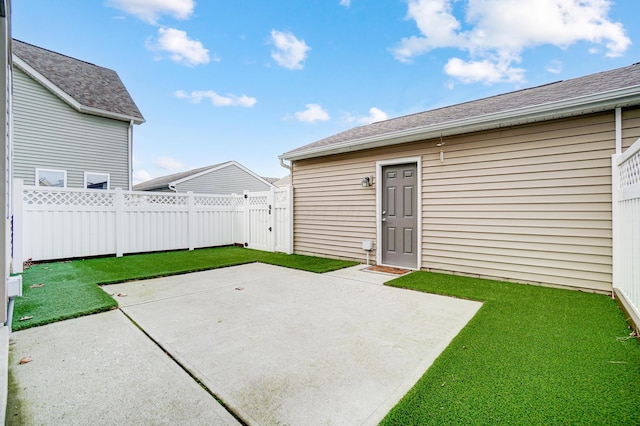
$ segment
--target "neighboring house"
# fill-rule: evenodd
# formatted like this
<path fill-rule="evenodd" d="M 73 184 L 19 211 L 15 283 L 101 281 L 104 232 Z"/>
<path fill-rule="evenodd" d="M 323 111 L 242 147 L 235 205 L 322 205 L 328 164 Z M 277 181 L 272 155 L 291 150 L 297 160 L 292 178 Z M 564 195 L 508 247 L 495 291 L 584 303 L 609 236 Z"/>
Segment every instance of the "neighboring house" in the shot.
<path fill-rule="evenodd" d="M 290 161 L 294 191 L 294 249 L 295 253 L 364 260 L 363 240 L 374 241 L 372 254 L 379 264 L 535 283 L 612 291 L 612 155 L 624 152 L 640 135 L 640 63 L 627 67 L 527 89 L 357 127 L 282 154 L 279 158 Z"/>
<path fill-rule="evenodd" d="M 228 162 L 212 165 L 157 178 L 135 185 L 133 190 L 140 191 L 171 192 L 189 192 L 209 194 L 230 194 L 234 193 L 241 194 L 245 191 L 266 191 L 274 186 L 264 179 L 235 161 Z"/>
<path fill-rule="evenodd" d="M 23 179 L 25 184 L 77 188 L 111 189 L 116 188 L 131 189 L 133 124 L 142 124 L 145 120 L 115 71 L 19 41 L 13 39 L 13 114 L 14 148 L 13 174 L 15 178 Z"/>
<path fill-rule="evenodd" d="M 263 175 L 262 179 L 263 179 L 269 183 L 273 185 L 275 185 L 277 181 L 281 180 L 278 178 L 268 177 L 264 177 Z"/>
<path fill-rule="evenodd" d="M 274 185 L 277 187 L 286 187 L 291 185 L 291 175 L 288 175 L 274 182 Z"/>

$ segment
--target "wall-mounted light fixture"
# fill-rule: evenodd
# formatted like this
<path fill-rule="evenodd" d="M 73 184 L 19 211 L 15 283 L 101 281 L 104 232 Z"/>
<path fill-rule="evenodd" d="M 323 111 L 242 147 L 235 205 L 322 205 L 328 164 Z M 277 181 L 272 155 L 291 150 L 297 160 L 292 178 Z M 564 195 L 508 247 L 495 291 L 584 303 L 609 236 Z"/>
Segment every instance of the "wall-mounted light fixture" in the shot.
<path fill-rule="evenodd" d="M 444 162 L 444 152 L 442 147 L 446 144 L 445 143 L 442 138 L 442 136 L 441 134 L 440 141 L 440 142 L 435 145 L 440 148 L 440 159 L 441 163 Z"/>
<path fill-rule="evenodd" d="M 364 188 L 369 187 L 373 184 L 373 177 L 364 177 L 361 182 L 361 186 Z"/>

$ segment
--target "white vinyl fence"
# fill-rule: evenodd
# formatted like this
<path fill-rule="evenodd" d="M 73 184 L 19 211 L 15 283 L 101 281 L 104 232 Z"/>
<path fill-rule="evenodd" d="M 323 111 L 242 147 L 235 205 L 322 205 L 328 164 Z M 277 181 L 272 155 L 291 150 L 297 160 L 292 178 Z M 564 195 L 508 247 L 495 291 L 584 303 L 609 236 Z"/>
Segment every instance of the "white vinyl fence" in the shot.
<path fill-rule="evenodd" d="M 249 248 L 268 251 L 292 252 L 292 191 L 290 187 L 261 192 L 246 192 L 241 195 L 217 195 L 186 193 L 160 193 L 113 190 L 89 190 L 24 186 L 21 180 L 15 179 L 13 191 L 13 273 L 22 272 L 22 262 L 30 259 L 34 261 L 108 255 L 186 249 L 241 244 Z"/>
<path fill-rule="evenodd" d="M 614 156 L 612 162 L 613 180 L 613 288 L 636 324 L 640 326 L 640 138 L 621 155 Z"/>

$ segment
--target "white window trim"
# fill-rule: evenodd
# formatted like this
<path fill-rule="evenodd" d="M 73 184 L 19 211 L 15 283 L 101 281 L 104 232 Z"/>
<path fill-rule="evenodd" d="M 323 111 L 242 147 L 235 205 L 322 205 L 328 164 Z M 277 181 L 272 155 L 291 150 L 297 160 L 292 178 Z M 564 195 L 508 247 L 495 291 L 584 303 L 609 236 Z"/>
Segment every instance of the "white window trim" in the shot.
<path fill-rule="evenodd" d="M 101 175 L 106 175 L 107 177 L 107 190 L 110 189 L 110 173 L 100 172 L 85 171 L 84 174 L 84 189 L 90 189 L 92 188 L 87 188 L 87 176 L 88 174 Z M 96 189 L 98 188 L 94 188 L 92 189 Z"/>
<path fill-rule="evenodd" d="M 39 180 L 40 171 L 41 172 L 48 172 L 63 173 L 64 179 L 64 183 L 62 187 L 63 188 L 67 188 L 68 181 L 67 180 L 67 171 L 65 170 L 56 169 L 42 168 L 35 168 L 35 181 L 34 179 L 35 186 L 41 186 Z M 41 187 L 45 187 L 47 186 L 43 186 Z"/>

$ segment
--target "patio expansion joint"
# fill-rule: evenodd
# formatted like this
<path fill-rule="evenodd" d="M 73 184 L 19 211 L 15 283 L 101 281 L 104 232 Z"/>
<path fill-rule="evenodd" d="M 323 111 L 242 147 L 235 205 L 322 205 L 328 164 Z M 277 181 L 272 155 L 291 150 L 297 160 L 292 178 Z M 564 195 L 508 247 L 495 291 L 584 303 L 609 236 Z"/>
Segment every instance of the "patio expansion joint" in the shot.
<path fill-rule="evenodd" d="M 212 293 L 218 292 L 231 287 L 236 287 L 252 283 L 264 279 L 261 277 L 258 278 L 248 279 L 223 286 L 219 286 L 214 288 L 182 293 L 177 295 L 157 298 L 152 300 L 148 300 L 124 304 L 120 307 L 127 307 L 142 306 L 153 303 L 186 297 L 199 294 Z M 109 292 L 102 288 L 113 298 L 117 301 L 123 300 L 115 294 Z M 271 277 L 275 278 L 286 274 L 282 274 Z M 120 284 L 127 284 L 126 283 L 118 283 Z"/>
<path fill-rule="evenodd" d="M 232 409 L 194 374 L 147 332 L 130 316 L 122 308 L 118 308 L 128 320 L 154 344 L 166 354 L 170 359 L 215 400 L 232 416 L 243 426 L 247 426 L 251 424 L 245 420 Z"/>

